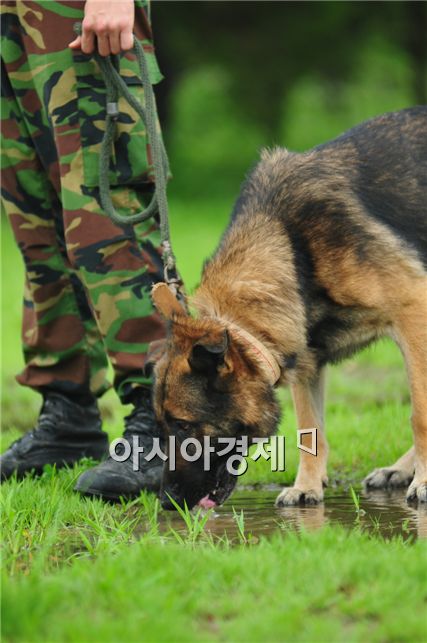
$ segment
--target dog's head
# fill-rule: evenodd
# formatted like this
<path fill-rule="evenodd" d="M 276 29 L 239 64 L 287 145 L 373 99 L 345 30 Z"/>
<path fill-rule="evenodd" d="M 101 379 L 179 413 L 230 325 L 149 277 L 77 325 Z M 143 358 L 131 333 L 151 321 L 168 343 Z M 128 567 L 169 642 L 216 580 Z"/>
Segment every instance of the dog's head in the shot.
<path fill-rule="evenodd" d="M 224 444 L 218 444 L 218 437 L 236 439 L 247 435 L 249 442 L 255 437 L 267 437 L 275 432 L 279 419 L 279 409 L 272 384 L 268 382 L 258 363 L 242 341 L 234 337 L 219 320 L 211 319 L 195 319 L 189 316 L 170 293 L 159 290 L 153 298 L 158 309 L 168 321 L 168 336 L 162 343 L 157 342 L 152 351 L 155 361 L 154 408 L 158 419 L 163 425 L 167 437 L 175 437 L 175 471 L 170 470 L 169 461 L 165 463 L 162 493 L 162 505 L 167 508 L 173 508 L 169 496 L 182 506 L 184 499 L 190 508 L 200 502 L 207 507 L 223 503 L 235 486 L 237 477 L 228 471 L 227 462 L 233 451 L 221 456 L 216 453 L 226 448 Z M 186 438 L 194 438 L 203 448 L 201 456 L 193 460 L 198 448 L 195 442 L 190 441 L 185 452 L 180 446 Z M 209 438 L 209 445 L 216 450 L 208 454 L 204 447 L 207 443 L 205 439 Z M 192 461 L 182 453 L 188 453 Z"/>

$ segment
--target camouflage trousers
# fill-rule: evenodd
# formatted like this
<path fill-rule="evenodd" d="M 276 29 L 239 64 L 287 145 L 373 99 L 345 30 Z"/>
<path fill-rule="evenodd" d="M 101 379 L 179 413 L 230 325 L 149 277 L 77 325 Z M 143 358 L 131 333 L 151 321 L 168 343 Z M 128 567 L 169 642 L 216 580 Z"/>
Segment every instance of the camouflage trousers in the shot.
<path fill-rule="evenodd" d="M 25 282 L 22 335 L 25 367 L 17 378 L 20 383 L 38 390 L 53 389 L 73 395 L 102 394 L 109 386 L 107 379 L 108 360 L 114 368 L 114 385 L 121 399 L 127 402 L 135 388 L 150 384 L 150 379 L 143 371 L 148 343 L 165 335 L 163 323 L 153 308 L 149 295 L 152 283 L 163 279 L 158 222 L 153 220 L 135 226 L 114 224 L 101 209 L 98 188 L 98 157 L 105 121 L 105 88 L 97 66 L 92 57 L 69 49 L 67 44 L 74 39 L 73 25 L 83 18 L 84 2 L 20 1 L 2 3 L 2 201 L 25 264 Z M 113 203 L 121 214 L 133 213 L 142 209 L 153 188 L 149 149 L 144 129 L 136 113 L 120 100 L 117 134 L 110 164 Z M 141 3 L 137 3 L 135 29 L 148 56 L 153 83 L 161 78 L 154 56 L 149 23 Z M 137 64 L 132 54 L 121 55 L 121 71 L 130 89 L 141 99 L 144 92 L 137 77 Z"/>

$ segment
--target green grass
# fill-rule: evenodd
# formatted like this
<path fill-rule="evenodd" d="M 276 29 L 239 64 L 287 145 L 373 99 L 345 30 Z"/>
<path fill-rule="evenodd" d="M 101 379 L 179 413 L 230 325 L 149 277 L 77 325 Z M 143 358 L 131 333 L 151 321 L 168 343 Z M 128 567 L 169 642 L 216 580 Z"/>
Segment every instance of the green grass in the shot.
<path fill-rule="evenodd" d="M 79 497 L 72 490 L 76 477 L 91 464 L 88 460 L 69 470 L 47 470 L 40 479 L 12 480 L 2 486 L 3 634 L 5 641 L 285 641 L 424 641 L 427 636 L 423 615 L 427 598 L 425 584 L 425 544 L 395 539 L 387 542 L 362 533 L 356 526 L 351 534 L 334 525 L 315 532 L 296 534 L 283 530 L 270 539 L 252 540 L 245 530 L 245 513 L 234 514 L 238 538 L 232 544 L 226 536 L 217 540 L 205 532 L 205 516 L 183 512 L 181 530 L 169 524 L 154 497 L 144 493 L 138 500 L 115 506 Z M 390 463 L 411 445 L 409 394 L 401 355 L 390 342 L 383 342 L 329 372 L 327 407 L 327 429 L 330 446 L 330 477 L 333 482 L 354 486 L 355 515 L 357 511 L 359 482 L 372 468 Z M 13 376 L 22 366 L 19 332 L 23 271 L 7 225 L 3 225 L 3 295 L 2 444 L 4 448 L 35 421 L 40 403 L 37 395 L 16 385 Z M 225 225 L 232 202 L 184 204 L 176 200 L 171 205 L 174 244 L 184 279 L 190 289 L 197 283 L 203 259 L 212 252 Z M 251 462 L 242 482 L 292 483 L 297 467 L 296 426 L 288 392 L 279 393 L 284 412 L 281 430 L 287 437 L 287 471 L 273 474 L 266 461 Z M 121 434 L 124 413 L 112 391 L 101 402 L 104 423 L 112 439 Z"/>
<path fill-rule="evenodd" d="M 202 546 L 197 548 L 174 544 L 163 545 L 144 538 L 132 545 L 124 544 L 120 549 L 100 551 L 94 560 L 79 559 L 46 576 L 38 571 L 26 577 L 6 579 L 4 583 L 4 635 L 14 641 L 259 641 L 423 641 L 423 628 L 420 622 L 425 592 L 425 576 L 421 561 L 421 544 L 408 547 L 397 541 L 387 543 L 369 538 L 357 532 L 349 534 L 338 528 L 326 528 L 321 533 L 278 536 L 252 547 Z"/>

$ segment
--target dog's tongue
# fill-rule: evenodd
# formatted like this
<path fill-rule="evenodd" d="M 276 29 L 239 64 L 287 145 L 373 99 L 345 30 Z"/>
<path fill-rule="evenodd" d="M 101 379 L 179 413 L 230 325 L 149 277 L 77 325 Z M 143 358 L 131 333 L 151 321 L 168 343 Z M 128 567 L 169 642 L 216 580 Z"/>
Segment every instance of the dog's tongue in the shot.
<path fill-rule="evenodd" d="M 209 495 L 206 495 L 205 497 L 201 499 L 198 503 L 199 506 L 205 509 L 210 509 L 216 506 L 217 503 L 213 500 L 209 498 Z"/>

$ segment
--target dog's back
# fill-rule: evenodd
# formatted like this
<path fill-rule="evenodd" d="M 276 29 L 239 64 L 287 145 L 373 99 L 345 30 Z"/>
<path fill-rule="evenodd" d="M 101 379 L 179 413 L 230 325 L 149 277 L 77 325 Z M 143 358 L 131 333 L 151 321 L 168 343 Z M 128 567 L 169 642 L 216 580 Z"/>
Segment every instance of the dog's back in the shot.
<path fill-rule="evenodd" d="M 423 286 L 427 264 L 427 107 L 418 107 L 381 116 L 356 127 L 334 140 L 304 153 L 293 153 L 281 148 L 263 151 L 260 161 L 249 176 L 236 203 L 230 225 L 216 254 L 205 268 L 202 284 L 207 287 L 220 282 L 223 274 L 231 281 L 249 273 L 254 280 L 253 264 L 258 261 L 259 291 L 265 290 L 274 281 L 277 287 L 277 273 L 281 270 L 283 279 L 282 296 L 288 302 L 289 276 L 293 270 L 305 313 L 307 342 L 320 364 L 340 360 L 389 331 L 398 306 L 404 306 Z"/>
<path fill-rule="evenodd" d="M 232 222 L 240 215 L 263 212 L 280 217 L 297 247 L 314 234 L 323 239 L 330 249 L 347 246 L 354 241 L 362 254 L 369 236 L 363 222 L 358 222 L 358 214 L 365 215 L 382 224 L 414 250 L 427 268 L 427 107 L 421 106 L 383 115 L 357 126 L 335 139 L 304 153 L 292 153 L 282 148 L 264 151 L 261 160 L 250 175 L 235 206 Z"/>
<path fill-rule="evenodd" d="M 394 113 L 386 114 L 358 126 L 331 142 L 315 149 L 322 155 L 333 154 L 334 149 L 344 150 L 343 163 L 347 161 L 346 149 L 350 146 L 349 162 L 355 164 L 355 171 L 352 180 L 352 188 L 369 215 L 388 226 L 392 231 L 416 249 L 427 268 L 427 106 L 421 106 Z"/>

